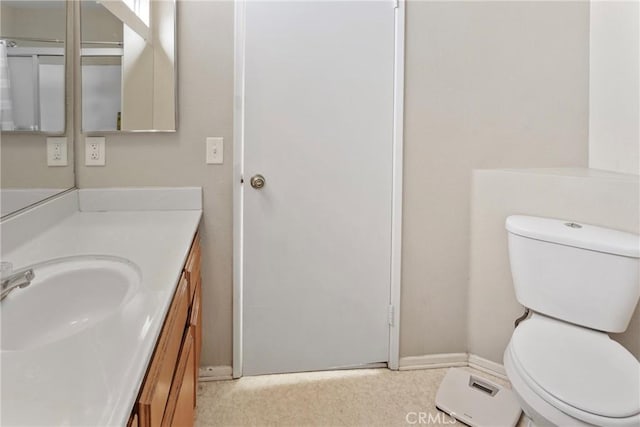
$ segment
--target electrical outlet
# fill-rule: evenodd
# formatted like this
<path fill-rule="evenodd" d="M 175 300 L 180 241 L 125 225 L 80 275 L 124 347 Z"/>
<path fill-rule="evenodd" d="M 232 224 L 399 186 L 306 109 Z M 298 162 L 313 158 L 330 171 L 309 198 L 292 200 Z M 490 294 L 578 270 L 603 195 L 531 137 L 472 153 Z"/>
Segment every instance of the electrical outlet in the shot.
<path fill-rule="evenodd" d="M 206 164 L 223 164 L 223 137 L 206 137 Z"/>
<path fill-rule="evenodd" d="M 105 157 L 106 153 L 105 146 L 105 137 L 85 137 L 85 166 L 105 166 Z"/>
<path fill-rule="evenodd" d="M 47 166 L 68 166 L 67 155 L 67 137 L 48 137 L 46 141 L 47 141 Z"/>

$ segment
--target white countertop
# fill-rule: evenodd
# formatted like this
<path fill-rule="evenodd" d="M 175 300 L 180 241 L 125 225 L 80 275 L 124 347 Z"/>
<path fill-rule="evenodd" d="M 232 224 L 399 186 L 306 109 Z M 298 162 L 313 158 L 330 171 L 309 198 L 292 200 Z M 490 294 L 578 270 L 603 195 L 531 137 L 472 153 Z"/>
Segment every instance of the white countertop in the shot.
<path fill-rule="evenodd" d="M 114 255 L 126 258 L 138 265 L 142 273 L 140 291 L 118 313 L 78 334 L 38 348 L 20 351 L 1 351 L 2 408 L 1 421 L 2 426 L 19 425 L 81 425 L 85 426 L 112 425 L 125 425 L 135 402 L 158 336 L 202 214 L 201 210 L 78 212 L 73 213 L 24 243 L 2 254 L 2 260 L 12 262 L 15 269 L 48 259 L 66 256 L 91 254 Z"/>

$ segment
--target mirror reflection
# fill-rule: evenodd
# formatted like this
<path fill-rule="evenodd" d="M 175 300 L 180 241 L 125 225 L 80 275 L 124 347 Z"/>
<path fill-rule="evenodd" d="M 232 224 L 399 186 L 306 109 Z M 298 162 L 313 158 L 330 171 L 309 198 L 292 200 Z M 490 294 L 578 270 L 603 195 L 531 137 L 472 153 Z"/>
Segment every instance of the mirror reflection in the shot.
<path fill-rule="evenodd" d="M 66 39 L 67 3 L 62 0 L 1 0 L 0 5 L 0 180 L 0 210 L 3 217 L 53 196 L 74 186 L 73 147 L 71 138 L 65 138 L 65 128 L 72 129 L 70 121 L 72 114 L 67 111 L 70 70 L 65 61 Z M 55 145 L 55 149 L 49 153 L 48 147 Z"/>
<path fill-rule="evenodd" d="M 124 131 L 172 131 L 176 129 L 175 86 L 176 77 L 175 66 L 175 2 L 168 0 L 82 0 L 81 6 L 82 131 L 87 132 Z"/>
<path fill-rule="evenodd" d="M 0 74 L 2 95 L 1 116 L 1 130 L 5 132 L 12 131 L 38 131 L 57 134 L 63 133 L 65 126 L 65 52 L 66 10 L 64 1 L 2 0 L 0 4 Z"/>

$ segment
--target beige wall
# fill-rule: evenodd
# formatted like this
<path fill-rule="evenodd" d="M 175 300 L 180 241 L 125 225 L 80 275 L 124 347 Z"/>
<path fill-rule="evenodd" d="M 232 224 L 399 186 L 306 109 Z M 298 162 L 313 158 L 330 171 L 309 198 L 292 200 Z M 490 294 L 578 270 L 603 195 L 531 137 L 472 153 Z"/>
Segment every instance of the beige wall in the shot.
<path fill-rule="evenodd" d="M 164 134 L 138 134 L 106 135 L 106 167 L 85 167 L 81 161 L 77 165 L 78 186 L 82 188 L 117 186 L 202 186 L 204 190 L 204 216 L 201 229 L 203 249 L 203 315 L 204 341 L 202 359 L 202 365 L 231 365 L 232 353 L 232 163 L 233 49 L 233 4 L 229 2 L 199 1 L 179 1 L 178 6 L 178 28 L 179 120 L 177 133 Z M 206 136 L 223 136 L 226 145 L 224 165 L 205 165 L 205 140 Z M 81 134 L 78 146 L 78 158 L 84 160 L 84 138 Z"/>
<path fill-rule="evenodd" d="M 47 167 L 46 148 L 46 137 L 34 134 L 22 135 L 8 135 L 3 133 L 0 137 L 0 188 L 70 188 L 74 186 L 74 175 L 72 166 L 62 167 Z M 69 165 L 73 165 L 73 154 L 69 153 L 68 158 Z M 73 145 L 68 145 L 69 151 L 73 151 Z"/>
<path fill-rule="evenodd" d="M 589 132 L 589 167 L 625 173 L 640 174 L 640 2 L 602 1 L 592 1 L 590 5 L 590 109 Z"/>
<path fill-rule="evenodd" d="M 524 311 L 515 298 L 508 258 L 507 234 L 504 226 L 506 217 L 513 214 L 523 214 L 564 219 L 607 227 L 636 233 L 640 232 L 640 181 L 637 175 L 628 175 L 585 169 L 570 170 L 478 170 L 474 172 L 472 199 L 471 228 L 469 303 L 468 333 L 469 352 L 499 363 L 513 331 L 513 322 Z M 636 356 L 640 358 L 640 309 L 636 309 L 629 328 L 624 334 L 612 335 Z"/>
<path fill-rule="evenodd" d="M 406 39 L 405 144 L 401 342 L 401 357 L 467 351 L 467 301 L 469 272 L 470 174 L 473 168 L 583 166 L 587 165 L 589 4 L 585 2 L 410 2 L 407 6 Z"/>
<path fill-rule="evenodd" d="M 587 165 L 588 3 L 506 3 L 410 2 L 407 8 L 407 49 L 405 147 L 405 184 L 401 356 L 466 351 L 470 174 L 475 167 L 583 166 Z M 179 89 L 179 122 L 176 134 L 107 135 L 107 167 L 77 167 L 79 187 L 151 185 L 203 185 L 204 193 L 203 243 L 204 247 L 204 365 L 230 365 L 232 357 L 232 195 L 233 3 L 227 2 L 180 1 L 178 15 Z M 204 137 L 224 136 L 226 145 L 224 166 L 204 164 Z M 83 158 L 83 140 L 77 153 Z"/>

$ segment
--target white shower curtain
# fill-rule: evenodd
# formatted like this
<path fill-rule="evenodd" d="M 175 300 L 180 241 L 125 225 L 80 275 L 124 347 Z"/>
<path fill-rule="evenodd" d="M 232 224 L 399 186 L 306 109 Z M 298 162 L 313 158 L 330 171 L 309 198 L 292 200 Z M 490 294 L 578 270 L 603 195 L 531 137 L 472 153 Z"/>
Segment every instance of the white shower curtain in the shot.
<path fill-rule="evenodd" d="M 13 112 L 9 76 L 9 69 L 7 53 L 7 44 L 5 40 L 0 40 L 0 129 L 4 131 L 10 130 L 14 130 Z"/>

